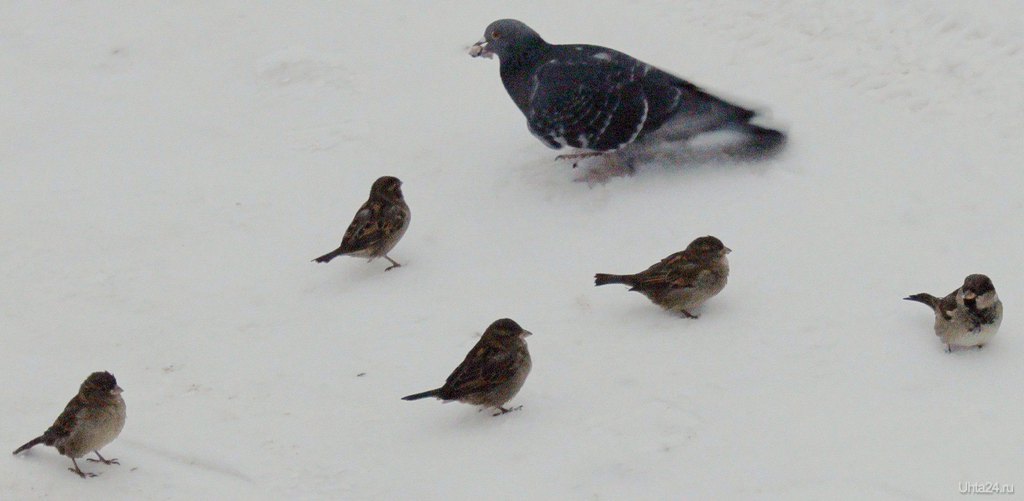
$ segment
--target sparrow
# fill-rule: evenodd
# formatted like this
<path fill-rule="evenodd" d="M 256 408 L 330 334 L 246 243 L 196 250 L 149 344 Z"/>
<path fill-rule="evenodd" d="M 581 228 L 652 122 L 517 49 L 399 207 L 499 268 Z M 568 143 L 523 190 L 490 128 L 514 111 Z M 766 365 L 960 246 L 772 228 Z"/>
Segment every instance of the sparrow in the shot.
<path fill-rule="evenodd" d="M 523 22 L 513 19 L 500 19 L 487 26 L 482 39 L 470 48 L 469 53 L 473 58 L 498 56 L 501 80 L 508 95 L 526 118 L 529 131 L 549 148 L 558 149 L 568 146 L 579 150 L 576 154 L 562 155 L 558 159 L 575 159 L 603 155 L 634 145 L 683 144 L 701 134 L 720 131 L 735 132 L 743 137 L 743 146 L 736 152 L 755 157 L 762 157 L 779 149 L 786 141 L 786 133 L 752 124 L 758 112 L 726 101 L 677 76 L 614 49 L 586 44 L 550 44 Z"/>
<path fill-rule="evenodd" d="M 387 255 L 403 236 L 409 225 L 411 217 L 410 210 L 403 197 L 401 189 L 402 182 L 398 178 L 390 176 L 382 176 L 373 183 L 368 200 L 360 207 L 346 231 L 339 247 L 335 250 L 312 261 L 326 264 L 337 256 L 346 255 L 369 258 L 369 262 L 378 257 L 383 257 L 392 263 L 385 271 L 402 266 Z"/>
<path fill-rule="evenodd" d="M 430 397 L 434 397 L 446 402 L 454 400 L 469 404 L 481 406 L 481 410 L 488 408 L 497 408 L 496 416 L 520 409 L 521 406 L 509 409 L 502 406 L 516 395 L 523 385 L 532 367 L 531 358 L 524 338 L 532 334 L 510 319 L 504 318 L 495 321 L 488 327 L 474 347 L 469 352 L 463 361 L 450 375 L 443 386 L 439 388 L 403 397 L 409 401 Z"/>
<path fill-rule="evenodd" d="M 954 347 L 983 347 L 998 331 L 1002 318 L 1002 304 L 989 277 L 982 274 L 972 274 L 965 278 L 962 286 L 940 299 L 927 293 L 914 294 L 903 299 L 925 304 L 933 309 L 935 316 L 934 329 L 935 333 L 947 347 L 947 352 L 952 352 Z"/>
<path fill-rule="evenodd" d="M 26 443 L 14 451 L 14 455 L 40 444 L 56 447 L 59 453 L 71 458 L 74 468 L 67 468 L 83 478 L 96 476 L 96 473 L 86 473 L 80 470 L 76 460 L 92 450 L 99 460 L 89 458 L 88 461 L 101 462 L 108 465 L 119 464 L 117 458 L 107 460 L 98 451 L 118 437 L 125 423 L 126 411 L 125 402 L 121 396 L 122 390 L 117 384 L 115 377 L 108 372 L 93 372 L 82 384 L 77 395 L 71 399 L 53 425 L 40 436 Z"/>
<path fill-rule="evenodd" d="M 718 293 L 725 287 L 730 269 L 726 255 L 731 252 L 718 238 L 711 236 L 703 236 L 692 241 L 685 250 L 673 254 L 663 259 L 646 270 L 632 275 L 616 275 L 599 273 L 595 275 L 595 286 L 615 283 L 631 286 L 630 291 L 636 291 L 643 294 L 654 303 L 668 310 L 680 311 L 687 318 L 697 318 L 693 310 Z"/>

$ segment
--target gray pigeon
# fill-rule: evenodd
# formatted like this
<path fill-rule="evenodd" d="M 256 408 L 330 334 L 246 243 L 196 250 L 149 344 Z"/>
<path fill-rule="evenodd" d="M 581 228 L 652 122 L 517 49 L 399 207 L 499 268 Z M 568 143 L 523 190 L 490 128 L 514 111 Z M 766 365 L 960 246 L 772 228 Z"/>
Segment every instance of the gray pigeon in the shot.
<path fill-rule="evenodd" d="M 693 84 L 623 53 L 599 46 L 578 44 L 554 45 L 545 42 L 538 33 L 517 19 L 501 19 L 487 26 L 483 39 L 470 48 L 470 55 L 476 57 L 498 55 L 502 81 L 511 98 L 527 118 L 529 130 L 549 147 L 558 149 L 568 145 L 582 152 L 558 158 L 580 158 L 659 144 L 687 141 L 702 133 L 718 131 L 737 131 L 743 138 L 741 148 L 733 152 L 746 157 L 762 157 L 780 148 L 787 138 L 783 132 L 750 124 L 757 112 L 727 102 L 705 92 Z"/>

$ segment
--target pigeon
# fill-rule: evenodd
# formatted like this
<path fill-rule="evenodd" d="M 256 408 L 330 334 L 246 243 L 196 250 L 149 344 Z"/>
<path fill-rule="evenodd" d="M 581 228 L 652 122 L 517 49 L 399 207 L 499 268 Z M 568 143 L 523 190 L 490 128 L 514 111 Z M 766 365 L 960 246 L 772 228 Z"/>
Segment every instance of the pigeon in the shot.
<path fill-rule="evenodd" d="M 691 311 L 722 291 L 727 283 L 729 267 L 726 255 L 731 252 L 718 238 L 711 236 L 703 236 L 692 241 L 685 250 L 673 254 L 656 263 L 644 271 L 630 275 L 616 275 L 599 273 L 595 275 L 595 285 L 600 286 L 608 284 L 624 284 L 630 286 L 629 290 L 639 292 L 664 309 L 678 311 L 688 318 L 699 318 Z"/>
<path fill-rule="evenodd" d="M 903 299 L 922 303 L 933 309 L 935 315 L 934 332 L 946 346 L 948 352 L 952 352 L 954 346 L 964 348 L 976 346 L 980 349 L 995 335 L 1001 324 L 1003 307 L 990 278 L 982 274 L 973 274 L 966 277 L 962 286 L 944 297 L 939 298 L 927 293 L 914 294 Z"/>
<path fill-rule="evenodd" d="M 738 132 L 743 138 L 742 145 L 731 154 L 758 159 L 778 150 L 787 140 L 783 132 L 752 124 L 756 112 L 716 97 L 687 81 L 621 52 L 600 46 L 577 44 L 555 45 L 547 43 L 539 34 L 522 22 L 512 19 L 493 21 L 486 29 L 483 38 L 471 47 L 469 53 L 474 57 L 499 56 L 501 80 L 512 100 L 525 116 L 530 132 L 550 148 L 559 149 L 568 146 L 579 150 L 576 154 L 562 155 L 558 159 L 578 159 L 615 152 L 642 151 L 653 146 L 686 142 L 703 133 L 722 131 Z"/>

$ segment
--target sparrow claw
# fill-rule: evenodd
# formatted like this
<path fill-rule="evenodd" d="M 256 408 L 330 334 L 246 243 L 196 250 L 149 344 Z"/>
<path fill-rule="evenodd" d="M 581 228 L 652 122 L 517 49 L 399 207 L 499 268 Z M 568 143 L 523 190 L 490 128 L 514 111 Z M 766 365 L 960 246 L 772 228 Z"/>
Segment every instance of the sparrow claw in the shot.
<path fill-rule="evenodd" d="M 108 465 L 120 465 L 120 464 L 117 458 L 109 459 L 110 460 L 103 459 L 99 459 L 87 458 L 86 460 L 90 462 L 101 463 Z"/>
<path fill-rule="evenodd" d="M 502 415 L 512 412 L 516 411 L 521 410 L 523 406 L 519 404 L 519 406 L 508 409 L 505 408 L 500 406 L 498 407 L 499 411 L 499 412 L 496 413 L 492 415 L 492 416 L 496 417 Z"/>
<path fill-rule="evenodd" d="M 695 319 L 699 318 L 698 315 L 694 315 L 687 311 L 681 309 L 680 312 L 687 318 L 691 319 Z"/>
<path fill-rule="evenodd" d="M 82 478 L 84 479 L 98 476 L 98 474 L 96 473 L 86 472 L 82 472 L 82 471 L 75 468 L 70 468 L 69 466 L 68 470 L 78 475 Z"/>

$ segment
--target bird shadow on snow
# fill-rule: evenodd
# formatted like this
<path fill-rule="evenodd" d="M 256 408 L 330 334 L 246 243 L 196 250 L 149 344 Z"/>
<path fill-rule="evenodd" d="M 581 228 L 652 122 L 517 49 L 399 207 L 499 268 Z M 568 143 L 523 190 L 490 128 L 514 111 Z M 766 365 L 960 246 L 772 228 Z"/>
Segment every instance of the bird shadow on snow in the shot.
<path fill-rule="evenodd" d="M 315 293 L 325 292 L 340 293 L 349 292 L 366 286 L 364 284 L 387 279 L 403 272 L 403 269 L 410 261 L 402 261 L 402 266 L 385 272 L 387 261 L 378 260 L 368 263 L 363 259 L 347 259 L 345 265 L 351 265 L 342 270 L 331 270 L 333 273 L 319 274 L 316 282 L 306 287 L 306 292 Z M 337 268 L 343 267 L 341 262 Z"/>
<path fill-rule="evenodd" d="M 128 440 L 122 439 L 122 442 L 130 446 L 174 462 L 187 466 L 209 471 L 220 475 L 234 478 L 249 483 L 255 482 L 252 478 L 237 470 L 227 465 L 221 464 L 206 460 L 201 460 L 193 456 L 191 456 L 134 440 Z"/>

